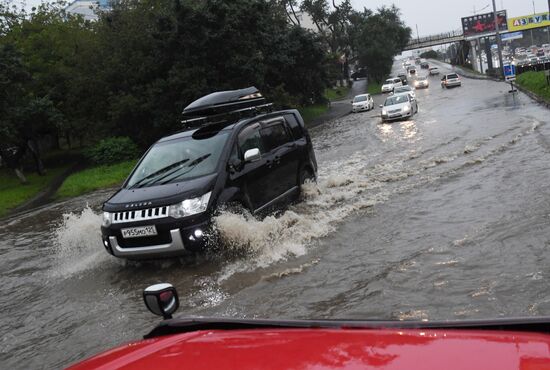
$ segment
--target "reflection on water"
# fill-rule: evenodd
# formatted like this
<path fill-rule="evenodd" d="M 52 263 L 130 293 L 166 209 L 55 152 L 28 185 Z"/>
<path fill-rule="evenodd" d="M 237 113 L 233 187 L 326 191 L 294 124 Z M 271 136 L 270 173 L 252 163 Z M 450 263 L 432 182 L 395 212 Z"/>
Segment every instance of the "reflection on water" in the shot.
<path fill-rule="evenodd" d="M 380 139 L 384 142 L 390 140 L 398 140 L 415 141 L 419 139 L 418 134 L 418 128 L 416 122 L 412 120 L 408 120 L 406 121 L 401 121 L 384 123 L 378 126 L 378 130 Z"/>
<path fill-rule="evenodd" d="M 402 134 L 404 139 L 413 139 L 417 136 L 418 130 L 418 129 L 414 121 L 405 121 L 400 124 Z"/>
<path fill-rule="evenodd" d="M 384 123 L 378 126 L 378 130 L 380 133 L 381 139 L 384 143 L 385 142 L 393 136 L 394 136 L 394 131 L 393 127 L 391 123 Z"/>

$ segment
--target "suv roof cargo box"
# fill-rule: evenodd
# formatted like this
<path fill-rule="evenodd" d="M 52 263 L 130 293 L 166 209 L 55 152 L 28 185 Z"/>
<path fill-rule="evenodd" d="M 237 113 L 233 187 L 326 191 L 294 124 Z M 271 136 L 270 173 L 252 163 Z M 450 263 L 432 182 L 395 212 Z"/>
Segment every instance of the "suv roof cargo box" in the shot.
<path fill-rule="evenodd" d="M 243 89 L 215 92 L 200 98 L 185 107 L 182 113 L 184 117 L 183 124 L 187 126 L 199 126 L 229 121 L 233 121 L 240 118 L 240 117 L 254 115 L 271 108 L 272 103 L 266 104 L 265 99 L 258 89 L 254 87 L 249 87 Z"/>

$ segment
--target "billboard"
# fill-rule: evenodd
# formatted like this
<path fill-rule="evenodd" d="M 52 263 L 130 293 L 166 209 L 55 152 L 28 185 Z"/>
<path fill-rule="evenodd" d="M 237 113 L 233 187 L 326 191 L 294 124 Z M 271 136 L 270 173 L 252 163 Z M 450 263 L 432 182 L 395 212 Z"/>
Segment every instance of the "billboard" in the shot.
<path fill-rule="evenodd" d="M 550 26 L 550 15 L 548 11 L 543 13 L 538 13 L 530 15 L 519 17 L 515 17 L 508 19 L 508 31 L 518 31 L 530 29 L 540 27 Z"/>
<path fill-rule="evenodd" d="M 465 37 L 483 35 L 495 33 L 495 28 L 494 17 L 493 12 L 481 14 L 461 18 L 462 23 L 463 33 Z M 507 23 L 506 10 L 502 10 L 497 12 L 497 20 L 499 27 L 499 31 L 507 31 L 508 29 Z"/>

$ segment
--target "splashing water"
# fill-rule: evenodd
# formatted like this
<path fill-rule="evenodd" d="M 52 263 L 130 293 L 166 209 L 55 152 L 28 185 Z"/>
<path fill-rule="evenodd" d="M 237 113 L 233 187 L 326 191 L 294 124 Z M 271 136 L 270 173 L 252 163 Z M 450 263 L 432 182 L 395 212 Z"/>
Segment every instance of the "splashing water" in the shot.
<path fill-rule="evenodd" d="M 97 214 L 87 205 L 80 214 L 76 213 L 72 213 L 64 214 L 62 222 L 55 231 L 53 241 L 56 261 L 58 266 L 54 271 L 54 275 L 66 277 L 79 273 L 83 271 L 95 268 L 111 260 L 108 255 L 102 247 L 102 242 L 100 230 L 101 220 L 101 215 Z"/>

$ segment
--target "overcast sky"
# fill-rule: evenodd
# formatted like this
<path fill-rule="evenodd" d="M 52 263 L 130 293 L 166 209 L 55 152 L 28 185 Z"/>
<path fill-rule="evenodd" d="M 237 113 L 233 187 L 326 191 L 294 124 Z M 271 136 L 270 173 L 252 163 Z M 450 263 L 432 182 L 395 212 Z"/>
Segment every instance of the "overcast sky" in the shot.
<path fill-rule="evenodd" d="M 466 16 L 473 15 L 474 9 L 478 12 L 487 12 L 492 10 L 492 0 L 351 0 L 354 7 L 359 10 L 365 7 L 375 10 L 378 6 L 395 4 L 401 9 L 403 17 L 406 23 L 413 31 L 413 36 L 416 36 L 416 25 L 418 25 L 419 35 L 424 36 L 432 34 L 445 32 L 461 28 L 460 18 Z M 548 11 L 548 0 L 495 0 L 498 10 L 503 9 L 507 10 L 508 17 L 512 17 L 521 16 L 533 13 L 533 3 L 537 12 Z M 27 5 L 31 6 L 39 4 L 41 0 L 26 0 Z"/>
<path fill-rule="evenodd" d="M 416 36 L 416 24 L 417 24 L 420 37 L 449 31 L 457 29 L 461 29 L 461 17 L 472 15 L 475 7 L 477 13 L 483 13 L 492 11 L 492 0 L 351 0 L 354 8 L 359 9 L 366 7 L 370 9 L 374 9 L 380 6 L 394 4 L 401 9 L 402 15 L 406 23 L 413 31 L 413 36 Z M 497 10 L 506 9 L 508 17 L 514 17 L 521 16 L 533 13 L 533 1 L 536 12 L 548 11 L 548 0 L 496 0 Z"/>

